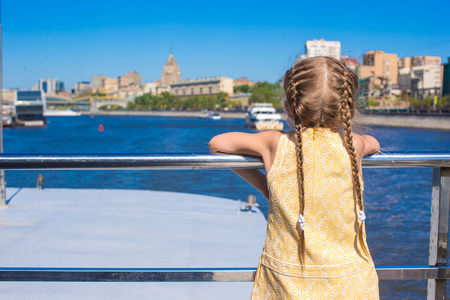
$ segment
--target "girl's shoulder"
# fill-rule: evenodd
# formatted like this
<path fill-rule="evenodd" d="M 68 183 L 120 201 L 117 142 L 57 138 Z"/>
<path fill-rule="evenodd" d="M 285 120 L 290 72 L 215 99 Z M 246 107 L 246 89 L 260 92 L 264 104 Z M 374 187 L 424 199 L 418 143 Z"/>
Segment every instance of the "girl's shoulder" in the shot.
<path fill-rule="evenodd" d="M 278 141 L 281 137 L 282 135 L 286 135 L 290 133 L 287 131 L 280 131 L 274 130 L 270 130 L 268 131 L 264 131 L 259 133 L 259 135 L 264 136 L 268 139 L 274 141 Z"/>
<path fill-rule="evenodd" d="M 287 132 L 271 130 L 272 131 L 265 131 L 258 133 L 259 137 L 265 141 L 265 142 L 269 147 L 271 151 L 271 152 L 275 152 L 282 136 L 285 135 L 289 134 L 289 132 Z"/>

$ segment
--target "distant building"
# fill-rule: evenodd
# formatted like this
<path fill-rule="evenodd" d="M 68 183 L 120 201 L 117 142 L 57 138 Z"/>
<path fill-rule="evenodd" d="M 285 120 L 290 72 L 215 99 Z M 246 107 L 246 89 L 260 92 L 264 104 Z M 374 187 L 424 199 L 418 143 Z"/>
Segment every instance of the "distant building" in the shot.
<path fill-rule="evenodd" d="M 212 77 L 214 78 L 209 78 L 190 80 L 185 80 L 174 83 L 170 85 L 170 93 L 180 97 L 185 98 L 196 95 L 201 96 L 216 95 L 220 92 L 226 92 L 229 96 L 233 95 L 233 79 L 226 77 Z"/>
<path fill-rule="evenodd" d="M 143 84 L 143 88 L 142 89 L 137 95 L 138 96 L 148 93 L 152 93 L 150 94 L 155 95 L 157 94 L 157 84 L 153 82 L 154 83 L 147 83 Z"/>
<path fill-rule="evenodd" d="M 15 89 L 3 89 L 2 92 L 3 100 L 4 104 L 12 105 L 16 99 L 17 90 Z"/>
<path fill-rule="evenodd" d="M 32 90 L 38 90 L 48 94 L 55 94 L 61 91 L 64 91 L 64 82 L 61 81 L 57 79 L 39 79 L 37 89 L 35 85 L 32 89 Z"/>
<path fill-rule="evenodd" d="M 55 90 L 56 92 L 63 91 L 65 90 L 64 83 L 64 82 L 57 80 L 56 82 L 56 86 Z"/>
<path fill-rule="evenodd" d="M 80 81 L 72 87 L 72 94 L 78 95 L 81 94 L 88 94 L 92 93 L 92 86 L 90 82 L 82 81 Z"/>
<path fill-rule="evenodd" d="M 119 97 L 124 98 L 128 98 L 129 100 L 133 99 L 139 94 L 142 92 L 142 76 L 135 71 L 131 71 L 126 74 L 119 77 L 118 80 L 119 89 L 118 90 Z"/>
<path fill-rule="evenodd" d="M 163 71 L 162 72 L 160 86 L 163 87 L 167 87 L 171 85 L 172 83 L 177 82 L 182 80 L 181 75 L 180 68 L 179 70 L 178 62 L 176 62 L 172 53 L 170 53 L 168 60 L 164 65 Z"/>
<path fill-rule="evenodd" d="M 432 65 L 436 66 L 440 66 L 441 64 L 441 57 L 431 56 L 416 56 L 411 58 L 411 65 L 412 67 L 419 66 Z"/>
<path fill-rule="evenodd" d="M 342 56 L 344 57 L 341 57 L 341 61 L 351 70 L 355 73 L 357 74 L 358 70 L 357 70 L 360 65 L 362 65 L 358 62 L 357 58 L 351 58 L 346 56 Z"/>
<path fill-rule="evenodd" d="M 115 97 L 134 99 L 138 94 L 142 94 L 142 87 L 143 89 L 142 79 L 141 75 L 134 71 L 130 71 L 127 73 L 117 78 L 112 78 L 108 76 L 93 76 L 91 86 L 93 92 L 103 93 L 110 96 L 114 94 Z"/>
<path fill-rule="evenodd" d="M 384 78 L 384 80 L 390 81 L 391 84 L 397 84 L 398 67 L 397 58 L 397 54 L 388 54 L 383 51 L 379 50 L 373 51 L 367 51 L 363 58 L 363 64 L 360 68 L 360 78 L 363 79 L 371 77 L 378 77 Z"/>
<path fill-rule="evenodd" d="M 111 94 L 117 93 L 119 90 L 119 79 L 117 78 L 113 78 L 107 77 L 102 80 L 102 84 L 100 88 L 96 89 L 95 91 L 100 93 Z"/>
<path fill-rule="evenodd" d="M 123 88 L 127 88 L 130 86 L 141 86 L 142 82 L 142 76 L 135 71 L 129 71 L 128 73 L 119 77 L 119 89 Z"/>
<path fill-rule="evenodd" d="M 339 41 L 326 41 L 323 39 L 318 40 L 314 39 L 314 40 L 305 42 L 305 54 L 297 57 L 297 61 L 299 61 L 306 58 L 320 56 L 325 56 L 332 57 L 339 60 L 341 59 L 341 45 Z"/>
<path fill-rule="evenodd" d="M 252 87 L 257 83 L 252 81 L 245 77 L 241 77 L 241 78 L 233 80 L 233 86 L 248 85 L 251 87 Z"/>
<path fill-rule="evenodd" d="M 440 57 L 432 56 L 416 56 L 414 57 L 410 57 L 398 58 L 398 69 L 411 69 L 411 67 L 418 66 L 431 65 L 440 66 L 441 64 L 441 59 Z"/>
<path fill-rule="evenodd" d="M 164 92 L 169 92 L 170 94 L 170 86 L 157 86 L 156 89 L 156 94 L 160 94 Z"/>
<path fill-rule="evenodd" d="M 400 90 L 404 93 L 411 93 L 412 96 L 421 98 L 427 95 L 435 95 L 441 93 L 441 78 L 442 78 L 440 69 L 441 63 L 441 58 L 434 56 L 417 56 L 413 57 L 398 58 L 398 85 Z"/>
<path fill-rule="evenodd" d="M 448 61 L 446 64 L 443 64 L 443 81 L 442 88 L 443 86 L 442 92 L 442 96 L 450 96 L 450 58 L 449 56 Z"/>
<path fill-rule="evenodd" d="M 229 97 L 229 101 L 234 102 L 239 102 L 244 106 L 248 106 L 249 104 L 249 99 L 252 94 L 253 93 L 238 93 L 240 94 L 235 94 Z"/>
<path fill-rule="evenodd" d="M 94 92 L 95 92 L 100 88 L 104 88 L 104 80 L 109 78 L 109 76 L 97 75 L 92 77 L 92 81 L 91 85 Z"/>
<path fill-rule="evenodd" d="M 409 67 L 410 68 L 405 68 L 399 69 L 398 73 L 397 82 L 399 89 L 404 92 L 410 92 L 411 88 L 411 68 Z"/>
<path fill-rule="evenodd" d="M 411 57 L 405 57 L 403 58 L 398 58 L 398 68 L 399 70 L 404 69 L 409 69 L 413 66 L 412 65 Z"/>
<path fill-rule="evenodd" d="M 143 89 L 142 89 L 141 85 L 129 85 L 131 86 L 121 88 L 119 89 L 118 94 L 120 98 L 127 98 L 129 101 L 134 100 L 135 97 L 141 93 Z"/>
<path fill-rule="evenodd" d="M 432 96 L 436 95 L 439 96 L 441 91 L 441 70 L 440 66 L 432 65 L 423 65 L 419 66 L 413 66 L 411 69 L 411 96 L 418 98 L 424 98 L 427 96 Z"/>

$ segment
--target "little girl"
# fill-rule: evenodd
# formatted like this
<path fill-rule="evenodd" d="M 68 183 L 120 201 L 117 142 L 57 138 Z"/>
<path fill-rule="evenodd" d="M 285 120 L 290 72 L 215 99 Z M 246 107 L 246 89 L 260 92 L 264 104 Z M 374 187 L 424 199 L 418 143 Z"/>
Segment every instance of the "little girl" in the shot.
<path fill-rule="evenodd" d="M 285 105 L 289 117 L 295 124 L 295 130 L 288 132 L 267 131 L 255 134 L 239 133 L 227 133 L 215 137 L 208 143 L 212 152 L 258 156 L 262 158 L 267 176 L 255 169 L 234 171 L 259 190 L 269 201 L 266 238 L 253 286 L 252 299 L 379 299 L 377 275 L 366 243 L 364 226 L 363 185 L 361 174 L 361 159 L 379 152 L 379 142 L 371 136 L 353 134 L 351 125 L 356 109 L 358 78 L 339 61 L 329 57 L 316 57 L 299 61 L 284 75 Z"/>

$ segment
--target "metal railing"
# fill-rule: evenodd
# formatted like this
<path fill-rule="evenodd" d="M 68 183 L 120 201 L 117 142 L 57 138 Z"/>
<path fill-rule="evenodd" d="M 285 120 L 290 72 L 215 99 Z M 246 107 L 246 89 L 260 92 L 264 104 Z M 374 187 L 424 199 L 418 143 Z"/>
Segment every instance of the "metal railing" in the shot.
<path fill-rule="evenodd" d="M 363 168 L 392 168 L 433 167 L 429 255 L 429 266 L 380 266 L 376 267 L 379 278 L 388 280 L 428 279 L 428 299 L 445 299 L 446 291 L 446 282 L 450 277 L 450 269 L 447 264 L 450 198 L 450 152 L 423 153 L 415 152 L 411 153 L 399 153 L 379 154 L 363 160 Z M 195 154 L 0 154 L 0 169 L 8 170 L 77 169 L 145 169 L 152 170 L 175 169 L 227 169 L 264 168 L 263 163 L 255 158 L 232 155 L 204 154 Z M 252 281 L 255 274 L 256 268 L 158 269 L 142 269 L 80 268 L 0 268 L 0 281 L 116 281 L 120 282 L 137 281 Z"/>
<path fill-rule="evenodd" d="M 236 169 L 263 168 L 264 166 L 262 162 L 256 158 L 233 155 L 225 155 L 206 153 L 184 153 L 144 154 L 139 154 L 0 154 L 0 169 L 11 170 L 32 170 L 55 169 L 59 170 L 68 169 L 87 169 L 91 170 L 106 169 L 138 169 L 157 170 L 174 169 L 178 170 L 195 169 Z M 380 154 L 367 158 L 363 159 L 363 167 L 368 168 L 394 168 L 417 167 L 450 167 L 450 152 L 413 152 L 407 153 L 394 152 L 387 154 Z"/>

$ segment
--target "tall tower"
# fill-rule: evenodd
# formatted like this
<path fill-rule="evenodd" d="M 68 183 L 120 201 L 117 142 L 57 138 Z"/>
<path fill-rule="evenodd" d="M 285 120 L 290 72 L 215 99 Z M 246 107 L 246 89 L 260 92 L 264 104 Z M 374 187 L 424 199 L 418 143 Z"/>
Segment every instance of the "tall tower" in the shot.
<path fill-rule="evenodd" d="M 161 85 L 162 87 L 166 87 L 173 83 L 177 81 L 181 81 L 181 73 L 177 62 L 176 62 L 172 53 L 170 53 L 168 60 L 169 61 L 165 63 L 161 78 Z"/>

